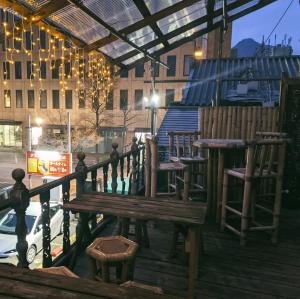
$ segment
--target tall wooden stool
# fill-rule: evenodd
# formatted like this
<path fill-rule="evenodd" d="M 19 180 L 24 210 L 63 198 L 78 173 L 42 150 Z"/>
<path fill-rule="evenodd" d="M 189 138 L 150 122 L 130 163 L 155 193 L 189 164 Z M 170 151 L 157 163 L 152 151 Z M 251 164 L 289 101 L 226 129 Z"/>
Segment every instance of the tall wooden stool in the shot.
<path fill-rule="evenodd" d="M 262 139 L 250 143 L 247 150 L 247 159 L 246 168 L 241 168 L 225 169 L 224 173 L 221 227 L 222 231 L 226 228 L 239 236 L 241 245 L 245 245 L 248 231 L 269 231 L 272 235 L 272 242 L 276 244 L 278 236 L 279 221 L 281 206 L 282 177 L 283 173 L 285 156 L 285 151 L 286 143 L 290 140 L 284 139 Z M 229 177 L 243 181 L 243 194 L 241 202 L 235 198 L 228 200 L 228 187 Z M 270 223 L 266 223 L 267 218 L 262 222 L 257 221 L 256 210 L 262 211 L 271 216 Z M 257 192 L 261 190 L 260 185 L 273 183 L 272 189 L 274 192 L 267 194 Z M 274 201 L 267 207 L 258 203 L 258 199 L 261 200 L 266 197 L 274 197 Z M 239 227 L 234 227 L 229 221 L 233 217 L 237 217 L 241 218 Z M 231 196 L 236 197 L 236 192 Z"/>
<path fill-rule="evenodd" d="M 101 271 L 101 277 L 103 281 L 108 282 L 110 281 L 110 273 L 109 269 L 111 265 L 116 267 L 116 278 L 123 282 L 133 279 L 133 270 L 135 255 L 138 248 L 138 244 L 121 236 L 112 236 L 110 237 L 101 237 L 96 239 L 86 250 L 87 255 L 91 258 L 93 269 L 94 274 L 96 275 Z"/>
<path fill-rule="evenodd" d="M 66 267 L 64 266 L 58 266 L 60 267 L 55 267 L 45 268 L 35 269 L 38 271 L 53 274 L 64 276 L 72 277 L 76 278 L 80 278 L 78 276 Z"/>

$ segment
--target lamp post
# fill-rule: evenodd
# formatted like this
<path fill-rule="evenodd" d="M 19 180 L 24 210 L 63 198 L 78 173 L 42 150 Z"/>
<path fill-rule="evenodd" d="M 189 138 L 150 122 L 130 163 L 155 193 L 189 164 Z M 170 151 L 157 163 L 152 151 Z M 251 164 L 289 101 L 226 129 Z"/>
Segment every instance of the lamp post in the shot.
<path fill-rule="evenodd" d="M 160 99 L 158 95 L 154 91 L 150 99 L 146 97 L 144 97 L 144 101 L 146 105 L 146 108 L 149 108 L 151 113 L 151 128 L 150 126 L 151 135 L 155 135 L 157 130 L 157 111 L 159 100 Z"/>

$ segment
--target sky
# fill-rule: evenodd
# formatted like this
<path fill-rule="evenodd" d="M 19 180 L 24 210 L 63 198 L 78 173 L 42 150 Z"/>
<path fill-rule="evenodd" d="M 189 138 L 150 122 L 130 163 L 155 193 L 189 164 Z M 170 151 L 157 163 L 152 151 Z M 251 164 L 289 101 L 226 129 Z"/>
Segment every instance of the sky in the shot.
<path fill-rule="evenodd" d="M 288 6 L 291 0 L 277 0 L 277 1 L 263 8 L 245 16 L 237 20 L 233 23 L 232 46 L 234 46 L 241 40 L 245 38 L 252 38 L 258 42 L 262 42 L 262 36 L 264 35 L 266 39 Z M 287 38 L 292 37 L 292 46 L 294 50 L 293 54 L 300 54 L 300 7 L 299 0 L 294 0 L 291 6 L 273 34 L 270 39 L 272 46 L 275 42 L 275 33 L 277 36 L 277 43 L 281 42 L 284 38 L 284 35 L 287 34 Z"/>

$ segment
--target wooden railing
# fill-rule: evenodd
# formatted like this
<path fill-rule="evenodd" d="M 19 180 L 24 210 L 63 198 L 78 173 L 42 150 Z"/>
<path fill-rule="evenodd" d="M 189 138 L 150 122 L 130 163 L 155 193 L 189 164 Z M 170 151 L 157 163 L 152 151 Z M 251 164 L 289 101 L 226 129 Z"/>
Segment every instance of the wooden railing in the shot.
<path fill-rule="evenodd" d="M 76 180 L 76 197 L 85 191 L 88 175 L 91 179 L 91 191 L 97 191 L 97 183 L 98 171 L 102 168 L 103 176 L 103 191 L 108 193 L 108 185 L 109 167 L 111 170 L 111 187 L 112 193 L 116 193 L 118 185 L 118 170 L 120 173 L 120 177 L 122 184 L 121 193 L 124 195 L 127 189 L 128 193 L 135 194 L 143 187 L 144 179 L 144 172 L 145 150 L 144 146 L 137 144 L 137 138 L 133 137 L 130 151 L 120 155 L 117 150 L 118 144 L 114 143 L 112 146 L 112 151 L 108 160 L 87 167 L 84 161 L 86 155 L 82 152 L 77 154 L 78 162 L 74 172 L 61 178 L 29 190 L 26 187 L 22 182 L 25 176 L 25 171 L 22 169 L 15 169 L 12 173 L 12 178 L 16 181 L 10 194 L 9 200 L 5 203 L 1 204 L 0 210 L 9 207 L 9 206 L 15 210 L 17 219 L 16 228 L 17 242 L 16 249 L 18 253 L 18 267 L 28 268 L 28 264 L 26 256 L 28 245 L 26 239 L 27 229 L 25 219 L 26 210 L 32 197 L 39 196 L 39 200 L 41 204 L 42 214 L 43 242 L 43 267 L 49 267 L 53 265 L 51 253 L 51 242 L 50 219 L 49 211 L 50 207 L 50 193 L 52 189 L 62 185 L 62 195 L 63 203 L 70 202 L 70 189 L 72 180 Z M 63 211 L 63 255 L 68 253 L 71 247 L 70 236 L 70 216 L 68 211 Z M 92 229 L 96 229 L 97 224 L 96 219 L 96 215 L 91 215 L 90 219 L 91 221 Z M 125 179 L 127 175 L 129 184 L 126 189 L 126 184 Z M 79 220 L 78 225 L 81 225 Z"/>
<path fill-rule="evenodd" d="M 200 123 L 199 125 L 201 132 L 201 138 L 220 138 L 241 139 L 250 140 L 255 138 L 255 134 L 257 131 L 270 132 L 274 132 L 278 131 L 278 107 L 246 106 L 221 106 L 219 107 L 207 107 L 199 109 L 199 119 Z"/>

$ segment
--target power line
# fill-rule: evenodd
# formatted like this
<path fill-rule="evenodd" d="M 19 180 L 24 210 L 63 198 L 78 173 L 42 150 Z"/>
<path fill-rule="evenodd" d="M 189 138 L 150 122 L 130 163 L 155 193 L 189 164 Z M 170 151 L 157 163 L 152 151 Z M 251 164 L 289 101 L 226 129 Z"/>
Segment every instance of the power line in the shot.
<path fill-rule="evenodd" d="M 288 6 L 278 21 L 274 27 L 269 35 L 266 40 L 266 44 L 267 43 L 271 36 L 278 26 L 282 20 L 283 18 L 286 14 L 292 4 L 294 0 L 291 0 L 290 4 Z"/>

